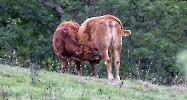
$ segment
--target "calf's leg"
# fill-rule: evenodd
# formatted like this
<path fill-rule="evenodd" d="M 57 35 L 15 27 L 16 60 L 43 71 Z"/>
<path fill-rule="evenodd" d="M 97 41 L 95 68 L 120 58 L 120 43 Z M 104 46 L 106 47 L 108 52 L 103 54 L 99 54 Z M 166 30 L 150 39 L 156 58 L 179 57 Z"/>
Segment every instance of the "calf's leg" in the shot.
<path fill-rule="evenodd" d="M 67 74 L 68 72 L 69 74 L 68 63 L 68 62 L 63 59 L 60 59 L 62 63 L 63 67 L 63 68 Z"/>
<path fill-rule="evenodd" d="M 94 61 L 89 61 L 90 64 L 94 73 L 94 76 L 97 78 L 99 78 L 98 74 L 96 68 L 97 70 L 97 65 L 96 67 L 97 63 Z"/>
<path fill-rule="evenodd" d="M 77 71 L 79 76 L 82 76 L 81 67 L 81 61 L 75 61 L 75 67 Z"/>

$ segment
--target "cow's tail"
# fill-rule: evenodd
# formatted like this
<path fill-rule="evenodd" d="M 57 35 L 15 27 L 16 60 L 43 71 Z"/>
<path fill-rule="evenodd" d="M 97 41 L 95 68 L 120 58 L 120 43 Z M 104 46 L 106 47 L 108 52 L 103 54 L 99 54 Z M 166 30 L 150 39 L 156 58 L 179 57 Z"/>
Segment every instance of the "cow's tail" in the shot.
<path fill-rule="evenodd" d="M 114 33 L 113 35 L 114 22 L 113 20 L 109 20 L 108 23 L 109 28 L 111 36 L 111 40 L 108 53 L 109 57 L 113 56 L 112 55 L 112 51 L 113 43 L 113 37 Z"/>
<path fill-rule="evenodd" d="M 123 25 L 121 21 L 116 17 L 112 15 L 108 14 L 106 15 L 105 16 L 114 20 L 120 24 L 121 28 L 122 29 L 123 29 Z"/>

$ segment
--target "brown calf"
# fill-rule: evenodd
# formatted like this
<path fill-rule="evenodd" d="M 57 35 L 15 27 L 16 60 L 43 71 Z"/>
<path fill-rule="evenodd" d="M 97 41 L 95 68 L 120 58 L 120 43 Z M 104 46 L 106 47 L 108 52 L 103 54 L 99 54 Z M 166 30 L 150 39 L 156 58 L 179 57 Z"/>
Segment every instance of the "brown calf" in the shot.
<path fill-rule="evenodd" d="M 67 73 L 69 72 L 68 67 L 68 63 L 70 60 L 74 60 L 75 62 L 75 66 L 77 70 L 79 75 L 81 75 L 80 67 L 81 61 L 86 60 L 90 60 L 97 59 L 99 58 L 98 51 L 87 47 L 87 46 L 82 45 L 79 43 L 78 43 L 76 38 L 78 30 L 80 26 L 79 24 L 72 20 L 69 21 L 61 23 L 57 28 L 54 34 L 53 39 L 53 46 L 55 53 L 61 61 L 63 66 L 63 67 Z"/>

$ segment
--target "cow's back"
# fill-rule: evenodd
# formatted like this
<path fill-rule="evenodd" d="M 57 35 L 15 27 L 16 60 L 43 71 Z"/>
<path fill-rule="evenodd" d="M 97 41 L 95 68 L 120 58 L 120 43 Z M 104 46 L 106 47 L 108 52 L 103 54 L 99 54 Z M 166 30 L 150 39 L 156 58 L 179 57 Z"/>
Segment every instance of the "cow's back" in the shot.
<path fill-rule="evenodd" d="M 122 30 L 120 30 L 123 27 L 122 24 L 119 19 L 111 15 L 104 15 L 106 16 L 95 17 L 87 19 L 86 21 L 82 23 L 81 27 L 80 27 L 77 35 L 78 41 L 82 44 L 89 46 L 91 46 L 91 48 L 102 48 L 106 46 L 109 47 L 110 43 L 118 38 L 121 40 L 121 38 L 120 34 L 117 34 Z M 111 32 L 108 22 L 111 22 L 109 21 L 114 21 L 115 26 L 112 28 L 118 29 L 120 29 L 119 30 L 112 30 Z M 113 41 L 112 38 L 112 37 L 114 37 Z M 115 45 L 117 45 L 116 43 L 115 41 Z M 113 34 L 110 33 L 112 32 Z"/>
<path fill-rule="evenodd" d="M 77 35 L 78 42 L 79 42 L 84 45 L 89 46 L 92 48 L 93 48 L 93 46 L 91 38 L 91 33 L 90 33 L 92 28 L 96 23 L 96 21 L 97 17 L 93 17 L 95 18 L 91 18 L 84 21 L 81 25 L 81 27 L 80 27 L 78 32 Z"/>

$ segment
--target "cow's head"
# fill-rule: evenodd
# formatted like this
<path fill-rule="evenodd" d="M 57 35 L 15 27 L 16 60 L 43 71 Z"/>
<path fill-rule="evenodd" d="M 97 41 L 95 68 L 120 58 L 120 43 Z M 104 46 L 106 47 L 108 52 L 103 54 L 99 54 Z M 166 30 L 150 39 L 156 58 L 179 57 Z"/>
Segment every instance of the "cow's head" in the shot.
<path fill-rule="evenodd" d="M 122 36 L 126 36 L 125 37 L 130 35 L 131 33 L 131 31 L 129 30 L 123 30 Z"/>
<path fill-rule="evenodd" d="M 97 49 L 92 49 L 85 46 L 81 46 L 80 48 L 73 51 L 77 57 L 83 60 L 96 60 L 100 59 L 99 52 Z"/>

